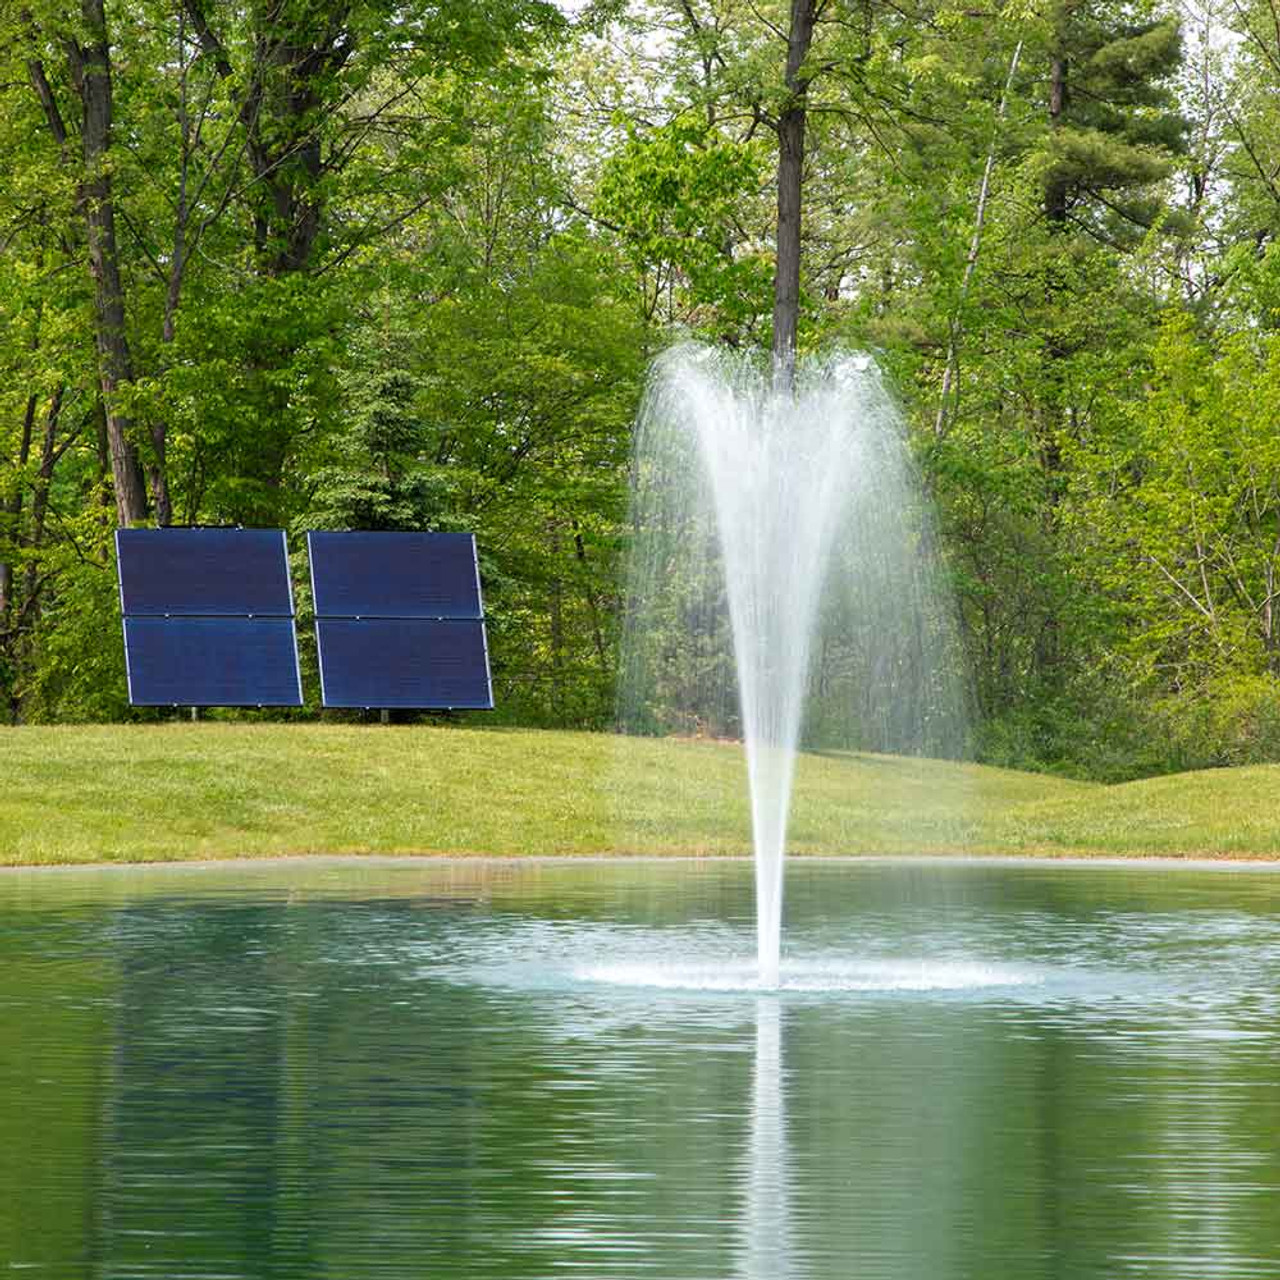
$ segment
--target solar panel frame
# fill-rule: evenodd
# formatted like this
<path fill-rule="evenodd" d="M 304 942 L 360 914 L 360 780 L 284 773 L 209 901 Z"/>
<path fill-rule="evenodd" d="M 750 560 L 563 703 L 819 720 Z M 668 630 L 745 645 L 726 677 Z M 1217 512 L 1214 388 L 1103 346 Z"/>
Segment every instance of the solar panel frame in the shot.
<path fill-rule="evenodd" d="M 123 618 L 123 625 L 129 701 L 134 706 L 298 707 L 304 705 L 295 622 L 291 617 L 163 616 L 142 615 Z"/>
<path fill-rule="evenodd" d="M 307 542 L 314 608 L 317 618 L 419 618 L 484 620 L 483 601 L 474 533 L 308 531 Z"/>
<path fill-rule="evenodd" d="M 294 617 L 295 609 L 285 530 L 226 528 L 156 529 L 120 529 L 116 531 L 117 567 L 122 616 L 161 616 Z"/>

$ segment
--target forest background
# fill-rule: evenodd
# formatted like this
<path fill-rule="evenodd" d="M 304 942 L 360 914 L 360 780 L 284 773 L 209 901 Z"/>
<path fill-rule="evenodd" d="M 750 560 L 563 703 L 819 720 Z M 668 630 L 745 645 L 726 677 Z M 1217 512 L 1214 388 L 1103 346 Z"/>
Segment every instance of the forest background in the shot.
<path fill-rule="evenodd" d="M 624 602 L 630 436 L 652 357 L 679 337 L 767 350 L 773 337 L 778 170 L 802 104 L 800 351 L 873 350 L 901 402 L 957 597 L 977 759 L 1109 779 L 1198 766 L 1280 760 L 1280 19 L 1274 0 L 1207 0 L 1206 7 L 1112 0 L 630 0 L 558 6 L 533 0 L 4 0 L 0 8 L 0 721 L 155 719 L 127 707 L 112 531 L 133 524 L 238 524 L 304 529 L 475 529 L 481 551 L 500 722 L 603 729 L 613 723 Z M 803 61 L 787 63 L 799 18 L 813 23 Z"/>

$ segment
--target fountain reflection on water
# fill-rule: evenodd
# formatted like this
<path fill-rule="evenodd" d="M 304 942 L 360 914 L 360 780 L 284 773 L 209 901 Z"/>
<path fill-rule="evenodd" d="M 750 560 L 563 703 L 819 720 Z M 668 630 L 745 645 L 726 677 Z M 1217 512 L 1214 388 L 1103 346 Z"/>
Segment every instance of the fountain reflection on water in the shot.
<path fill-rule="evenodd" d="M 804 729 L 811 746 L 952 755 L 962 735 L 956 682 L 952 678 L 950 609 L 932 566 L 928 521 L 897 412 L 868 356 L 847 356 L 799 364 L 794 392 L 778 389 L 767 367 L 731 353 L 687 344 L 658 360 L 637 432 L 634 493 L 635 544 L 625 652 L 623 726 L 663 732 L 690 730 L 740 736 L 745 743 L 756 872 L 757 963 L 760 987 L 775 989 L 780 983 L 783 868 L 797 749 Z"/>
<path fill-rule="evenodd" d="M 756 1035 L 750 1119 L 737 1280 L 787 1280 L 795 1274 L 797 1261 L 791 1233 L 789 1155 L 783 1089 L 781 1012 L 777 996 L 762 996 L 756 1000 Z"/>

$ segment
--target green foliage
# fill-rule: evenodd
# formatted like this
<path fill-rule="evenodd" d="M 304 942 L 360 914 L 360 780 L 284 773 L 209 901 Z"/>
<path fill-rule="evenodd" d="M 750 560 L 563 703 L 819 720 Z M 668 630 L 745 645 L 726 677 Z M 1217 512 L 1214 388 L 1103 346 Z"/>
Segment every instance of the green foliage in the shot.
<path fill-rule="evenodd" d="M 1153 726 L 1170 744 L 1169 756 L 1159 764 L 1165 769 L 1234 767 L 1273 762 L 1280 758 L 1280 679 L 1271 674 L 1254 675 L 1227 673 L 1213 679 L 1191 696 L 1162 698 L 1154 707 Z"/>
<path fill-rule="evenodd" d="M 84 722 L 137 718 L 129 709 L 123 650 L 118 640 L 120 633 L 119 593 L 113 563 L 78 559 L 61 567 L 57 574 L 58 588 L 47 601 L 31 639 L 37 658 L 29 672 L 22 699 L 24 717 L 31 721 Z"/>
<path fill-rule="evenodd" d="M 612 721 L 618 665 L 630 434 L 647 358 L 679 331 L 758 346 L 770 330 L 778 112 L 787 106 L 782 39 L 791 6 L 712 0 L 607 0 L 568 17 L 543 0 L 287 0 L 274 6 L 105 0 L 106 31 L 88 32 L 80 4 L 37 0 L 0 11 L 0 716 L 45 720 L 126 717 L 109 552 L 115 469 L 103 412 L 120 413 L 153 489 L 164 479 L 177 521 L 309 528 L 474 529 L 479 537 L 500 717 L 516 723 L 603 726 Z M 823 5 L 809 61 L 800 345 L 871 346 L 897 386 L 938 517 L 977 701 L 979 750 L 990 760 L 1116 778 L 1180 766 L 1275 759 L 1280 551 L 1280 195 L 1280 114 L 1272 11 L 1248 0 L 1228 16 L 1239 41 L 1228 61 L 1149 3 L 895 7 Z M 131 371 L 106 396 L 82 185 L 110 171 Z M 98 175 L 86 172 L 74 50 L 92 35 L 106 41 L 114 96 L 113 145 Z M 671 658 L 659 681 L 699 664 L 729 687 L 674 614 L 646 642 Z"/>
<path fill-rule="evenodd" d="M 1276 545 L 1280 524 L 1280 454 L 1273 426 L 1280 403 L 1280 342 L 1243 333 L 1229 336 L 1216 353 L 1199 338 L 1187 317 L 1175 316 L 1166 326 L 1156 346 L 1152 383 L 1144 401 L 1133 410 L 1133 431 L 1122 441 L 1104 441 L 1115 551 L 1123 557 L 1111 582 L 1164 618 L 1141 639 L 1152 666 L 1178 670 L 1178 684 L 1194 684 L 1228 653 L 1236 662 L 1265 666 L 1276 662 L 1270 603 L 1277 569 Z"/>
<path fill-rule="evenodd" d="M 1153 186 L 1170 172 L 1173 157 L 1185 148 L 1186 122 L 1179 112 L 1173 80 L 1181 59 L 1181 33 L 1177 19 L 1161 15 L 1135 21 L 1135 14 L 1104 3 L 1061 3 L 1051 8 L 1046 33 L 1050 127 L 1038 148 L 1049 221 L 1060 225 L 1068 219 L 1108 243 L 1133 243 L 1159 216 L 1165 204 Z"/>
<path fill-rule="evenodd" d="M 736 214 L 744 194 L 761 186 L 767 153 L 759 142 L 739 142 L 699 124 L 678 118 L 667 125 L 639 133 L 632 129 L 625 143 L 607 161 L 598 189 L 595 208 L 600 218 L 619 234 L 626 252 L 642 273 L 675 274 L 687 291 L 694 322 L 727 334 L 740 333 L 769 309 L 772 265 L 761 254 L 737 249 Z"/>
<path fill-rule="evenodd" d="M 486 552 L 486 604 L 492 620 L 491 646 L 497 683 L 508 713 L 546 722 L 599 725 L 611 718 L 615 667 L 618 561 L 631 423 L 638 402 L 643 358 L 643 331 L 631 305 L 606 293 L 610 260 L 579 234 L 569 233 L 550 239 L 524 279 L 473 290 L 467 299 L 435 308 L 426 318 L 419 364 L 421 413 L 432 434 L 434 463 L 454 488 L 454 518 L 475 529 Z"/>
<path fill-rule="evenodd" d="M 1270 759 L 1275 749 L 1275 696 L 1280 657 L 1275 608 L 1280 559 L 1280 454 L 1273 425 L 1280 408 L 1280 345 L 1274 337 L 1238 332 L 1213 345 L 1185 315 L 1175 314 L 1165 324 L 1154 348 L 1154 366 L 1145 396 L 1117 421 L 1115 431 L 1099 435 L 1081 455 L 1080 541 L 1091 580 L 1112 602 L 1124 624 L 1113 639 L 1114 658 L 1156 709 L 1153 727 L 1170 742 L 1170 762 L 1197 765 Z"/>

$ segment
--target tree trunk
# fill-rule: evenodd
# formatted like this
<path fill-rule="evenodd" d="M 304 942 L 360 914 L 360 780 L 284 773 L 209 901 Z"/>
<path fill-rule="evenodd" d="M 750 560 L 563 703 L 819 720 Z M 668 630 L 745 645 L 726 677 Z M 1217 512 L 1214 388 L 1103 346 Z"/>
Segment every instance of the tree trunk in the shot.
<path fill-rule="evenodd" d="M 787 390 L 793 388 L 800 292 L 801 242 L 801 208 L 806 126 L 806 103 L 809 78 L 800 74 L 812 42 L 818 0 L 792 0 L 785 75 L 788 101 L 777 122 L 778 143 L 775 293 L 773 316 L 773 353 L 776 385 Z"/>
<path fill-rule="evenodd" d="M 38 401 L 37 396 L 33 394 L 28 397 L 23 419 L 17 463 L 18 480 L 12 494 L 4 505 L 5 524 L 8 528 L 10 541 L 16 545 L 18 537 L 18 524 L 21 516 L 23 503 L 23 474 L 29 460 Z M 12 601 L 13 565 L 7 561 L 0 561 L 0 633 L 7 632 L 7 621 Z"/>
<path fill-rule="evenodd" d="M 1067 85 L 1068 63 L 1064 54 L 1058 50 L 1051 61 L 1050 74 L 1049 118 L 1051 131 L 1060 129 L 1067 102 Z M 1061 230 L 1065 225 L 1067 218 L 1067 182 L 1061 177 L 1051 173 L 1046 184 L 1045 197 L 1045 214 L 1051 230 Z"/>
<path fill-rule="evenodd" d="M 161 342 L 166 347 L 172 346 L 176 336 L 176 324 L 187 260 L 187 238 L 189 211 L 188 185 L 192 150 L 191 126 L 188 108 L 185 10 L 178 9 L 178 57 L 181 70 L 179 101 L 179 119 L 181 146 L 178 193 L 174 217 L 174 230 L 162 325 Z M 149 469 L 157 526 L 164 527 L 172 524 L 172 505 L 166 482 L 167 422 L 162 417 L 152 423 L 150 431 L 155 462 Z"/>
<path fill-rule="evenodd" d="M 33 487 L 30 521 L 26 544 L 36 554 L 43 543 L 54 469 L 66 446 L 58 446 L 58 432 L 66 388 L 60 385 L 52 396 L 44 416 L 39 466 Z M 15 672 L 29 667 L 33 648 L 31 633 L 39 617 L 43 592 L 50 574 L 47 567 L 42 575 L 37 556 L 33 554 L 27 561 L 23 575 L 21 595 L 11 594 L 7 637 L 10 659 Z M 8 690 L 8 715 L 11 723 L 18 724 L 23 722 L 23 698 L 20 679 L 15 679 Z M 24 451 L 28 463 L 34 430 L 24 435 Z"/>
<path fill-rule="evenodd" d="M 111 465 L 110 447 L 107 430 L 106 414 L 99 394 L 95 401 L 92 417 L 94 428 L 96 452 L 97 483 L 103 523 L 109 523 L 109 513 L 113 507 L 112 488 L 110 483 Z"/>
<path fill-rule="evenodd" d="M 602 672 L 610 672 L 609 650 L 605 642 L 601 620 L 601 610 L 597 596 L 590 584 L 590 572 L 585 541 L 576 519 L 573 523 L 575 554 L 583 572 L 583 593 L 588 607 L 595 650 Z"/>
<path fill-rule="evenodd" d="M 83 107 L 83 145 L 85 176 L 79 193 L 86 224 L 88 254 L 94 285 L 96 343 L 119 525 L 129 527 L 147 518 L 147 502 L 142 469 L 130 437 L 132 420 L 120 407 L 118 391 L 135 380 L 125 324 L 125 308 L 115 227 L 113 191 L 109 159 L 112 123 L 112 93 L 110 57 L 103 0 L 83 0 L 83 14 L 91 42 L 83 47 L 72 41 L 69 47 L 73 74 Z M 163 473 L 157 479 L 163 492 Z"/>
<path fill-rule="evenodd" d="M 563 609 L 564 586 L 559 559 L 562 550 L 559 522 L 553 518 L 549 525 L 549 547 L 554 567 L 549 585 L 548 598 L 550 633 L 551 681 L 551 712 L 558 723 L 563 723 L 565 678 L 564 668 L 565 632 Z"/>
<path fill-rule="evenodd" d="M 352 56 L 357 44 L 346 4 L 332 3 L 304 9 L 293 20 L 285 20 L 269 7 L 255 39 L 250 64 L 240 69 L 243 88 L 237 90 L 237 112 L 245 133 L 247 156 L 260 193 L 255 215 L 255 239 L 264 275 L 279 277 L 312 269 L 327 210 L 321 182 L 326 166 L 321 141 L 316 131 L 316 117 L 325 103 L 320 88 L 327 79 L 338 74 Z M 227 47 L 210 24 L 202 0 L 182 0 L 185 16 L 189 18 L 201 47 L 222 80 L 231 81 L 237 76 Z"/>
<path fill-rule="evenodd" d="M 54 468 L 61 455 L 57 439 L 65 389 L 61 385 L 53 395 L 46 413 L 42 435 L 41 458 L 32 498 L 30 546 L 34 552 L 43 547 Z M 24 585 L 26 597 L 23 610 L 28 619 L 33 619 L 38 615 L 40 582 L 37 564 L 34 559 L 28 564 Z"/>
<path fill-rule="evenodd" d="M 1066 430 L 1064 363 L 1071 352 L 1058 316 L 1066 287 L 1062 269 L 1068 223 L 1070 185 L 1060 171 L 1049 170 L 1043 192 L 1045 220 L 1050 239 L 1045 262 L 1044 299 L 1045 312 L 1040 403 L 1033 417 L 1033 430 L 1046 483 L 1040 520 L 1046 544 L 1051 549 L 1059 545 L 1060 506 L 1064 488 L 1062 441 Z M 1043 599 L 1043 618 L 1033 642 L 1032 666 L 1041 681 L 1050 686 L 1057 681 L 1063 654 L 1061 604 L 1051 585 Z M 1065 10 L 1059 10 L 1055 43 L 1050 64 L 1048 114 L 1051 135 L 1063 128 L 1069 101 L 1069 62 L 1065 49 L 1067 39 Z"/>

